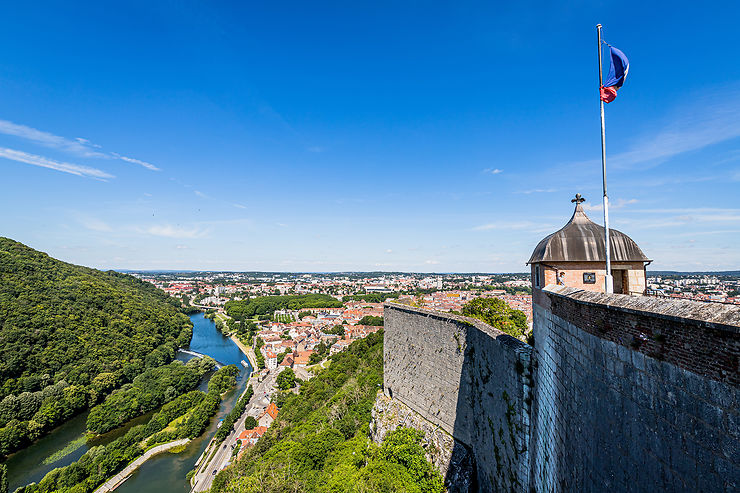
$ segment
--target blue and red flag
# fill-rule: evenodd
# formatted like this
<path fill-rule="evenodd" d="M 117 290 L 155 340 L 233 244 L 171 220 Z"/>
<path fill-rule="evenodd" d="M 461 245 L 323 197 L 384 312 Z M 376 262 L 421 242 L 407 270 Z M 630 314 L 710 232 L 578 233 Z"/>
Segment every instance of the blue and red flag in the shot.
<path fill-rule="evenodd" d="M 623 84 L 626 78 L 629 68 L 629 61 L 622 51 L 614 47 L 610 46 L 610 69 L 607 77 L 600 89 L 600 96 L 602 101 L 609 103 L 615 99 L 617 95 L 617 91 Z"/>

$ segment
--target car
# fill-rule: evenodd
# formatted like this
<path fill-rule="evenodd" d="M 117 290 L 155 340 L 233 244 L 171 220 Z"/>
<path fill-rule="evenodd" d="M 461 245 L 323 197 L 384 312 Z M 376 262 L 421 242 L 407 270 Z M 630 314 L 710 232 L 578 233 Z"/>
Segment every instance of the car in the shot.
<path fill-rule="evenodd" d="M 216 475 L 218 471 L 215 469 L 212 471 L 212 475 Z"/>

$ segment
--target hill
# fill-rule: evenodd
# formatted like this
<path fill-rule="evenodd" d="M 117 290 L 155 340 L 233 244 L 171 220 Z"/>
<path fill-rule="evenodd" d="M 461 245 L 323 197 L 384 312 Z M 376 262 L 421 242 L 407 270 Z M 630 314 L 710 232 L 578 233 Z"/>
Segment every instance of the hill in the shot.
<path fill-rule="evenodd" d="M 10 239 L 0 238 L 0 381 L 0 454 L 6 454 L 24 446 L 83 409 L 100 401 L 110 391 L 132 380 L 146 369 L 167 363 L 173 359 L 178 346 L 189 344 L 193 326 L 164 293 L 154 287 L 131 276 L 110 271 L 104 272 L 63 262 Z"/>
<path fill-rule="evenodd" d="M 301 386 L 299 395 L 288 391 L 276 395 L 275 402 L 281 407 L 278 417 L 258 443 L 238 461 L 215 477 L 211 492 L 215 493 L 300 491 L 307 492 L 443 492 L 443 478 L 426 459 L 421 445 L 422 433 L 412 429 L 400 429 L 389 434 L 381 445 L 374 444 L 369 437 L 369 423 L 376 394 L 382 383 L 383 348 L 383 331 L 352 343 L 347 350 L 332 356 L 330 365 Z"/>

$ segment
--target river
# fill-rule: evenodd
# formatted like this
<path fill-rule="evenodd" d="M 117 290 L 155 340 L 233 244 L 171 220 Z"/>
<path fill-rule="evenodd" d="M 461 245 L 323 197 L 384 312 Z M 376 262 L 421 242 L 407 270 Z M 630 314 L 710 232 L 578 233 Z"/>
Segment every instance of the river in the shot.
<path fill-rule="evenodd" d="M 214 322 L 205 318 L 203 312 L 189 316 L 194 326 L 190 350 L 210 356 L 223 365 L 234 364 L 240 369 L 236 388 L 225 395 L 218 412 L 205 434 L 189 443 L 184 451 L 178 454 L 163 453 L 150 459 L 115 491 L 135 493 L 187 493 L 191 489 L 185 478 L 215 432 L 218 421 L 226 415 L 245 388 L 252 368 L 245 369 L 240 363 L 248 359 L 231 339 L 222 335 L 216 328 Z M 10 491 L 20 486 L 38 481 L 52 469 L 65 466 L 77 460 L 92 446 L 105 444 L 122 435 L 132 426 L 146 422 L 153 412 L 133 420 L 120 428 L 93 440 L 83 441 L 87 416 L 86 412 L 66 422 L 38 441 L 10 457 L 7 461 Z M 66 447 L 74 449 L 76 443 L 77 449 L 53 462 L 47 459 Z M 185 361 L 193 357 L 178 352 L 178 359 Z M 200 390 L 205 390 L 207 383 L 204 379 L 200 386 Z"/>

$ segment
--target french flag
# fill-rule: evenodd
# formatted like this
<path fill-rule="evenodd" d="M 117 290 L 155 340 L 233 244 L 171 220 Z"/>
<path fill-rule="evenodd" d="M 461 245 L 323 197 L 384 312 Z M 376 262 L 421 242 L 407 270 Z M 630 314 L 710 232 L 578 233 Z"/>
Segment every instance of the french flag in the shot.
<path fill-rule="evenodd" d="M 617 95 L 617 90 L 622 87 L 627 75 L 629 68 L 629 61 L 622 51 L 614 47 L 610 46 L 610 69 L 607 77 L 600 89 L 600 97 L 602 101 L 609 103 L 615 99 Z"/>

